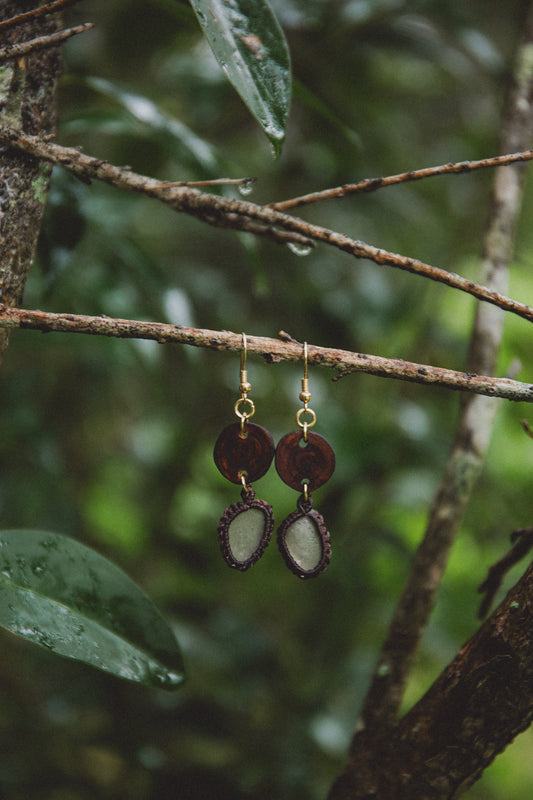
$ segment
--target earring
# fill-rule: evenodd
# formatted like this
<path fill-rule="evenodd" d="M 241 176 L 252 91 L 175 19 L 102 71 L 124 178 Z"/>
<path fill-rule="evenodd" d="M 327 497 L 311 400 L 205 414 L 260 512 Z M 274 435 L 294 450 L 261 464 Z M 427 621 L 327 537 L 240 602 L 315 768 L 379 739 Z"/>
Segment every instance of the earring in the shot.
<path fill-rule="evenodd" d="M 275 456 L 276 469 L 282 480 L 293 489 L 303 491 L 297 502 L 297 510 L 289 515 L 278 529 L 278 547 L 289 569 L 302 580 L 314 577 L 325 571 L 331 556 L 330 537 L 322 515 L 312 508 L 311 492 L 325 483 L 331 476 L 335 467 L 335 456 L 333 450 L 325 438 L 318 434 L 308 432 L 316 423 L 316 414 L 308 405 L 311 399 L 307 370 L 307 343 L 304 343 L 304 376 L 302 380 L 302 390 L 299 396 L 304 405 L 296 413 L 296 421 L 300 430 L 285 435 L 278 443 Z"/>
<path fill-rule="evenodd" d="M 269 543 L 274 525 L 273 508 L 263 500 L 256 500 L 251 483 L 263 476 L 269 470 L 274 454 L 274 443 L 271 435 L 266 429 L 248 421 L 255 413 L 255 403 L 247 396 L 251 389 L 246 370 L 247 341 L 244 332 L 240 368 L 240 398 L 235 402 L 234 411 L 240 421 L 225 428 L 218 437 L 214 449 L 214 461 L 221 474 L 234 484 L 242 484 L 241 501 L 230 505 L 221 517 L 218 528 L 218 538 L 223 556 L 229 566 L 240 571 L 245 571 L 258 561 Z"/>

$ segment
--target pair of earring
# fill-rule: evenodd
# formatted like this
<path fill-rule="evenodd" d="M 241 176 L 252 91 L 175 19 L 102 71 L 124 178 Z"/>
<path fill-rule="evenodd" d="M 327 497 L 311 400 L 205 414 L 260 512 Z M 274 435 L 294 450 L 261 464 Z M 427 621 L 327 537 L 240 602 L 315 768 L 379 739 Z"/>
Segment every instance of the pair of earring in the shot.
<path fill-rule="evenodd" d="M 325 571 L 331 556 L 330 536 L 323 518 L 313 507 L 311 492 L 324 484 L 331 476 L 335 467 L 335 454 L 325 438 L 308 430 L 316 424 L 316 413 L 308 406 L 311 399 L 307 370 L 307 343 L 304 344 L 304 376 L 299 397 L 303 404 L 296 414 L 296 421 L 299 429 L 284 436 L 275 448 L 271 434 L 264 428 L 249 421 L 255 412 L 254 402 L 248 395 L 251 389 L 246 370 L 247 336 L 243 333 L 243 349 L 241 355 L 239 397 L 234 406 L 235 413 L 240 421 L 225 428 L 217 439 L 214 450 L 214 461 L 222 475 L 233 483 L 242 485 L 241 501 L 231 505 L 225 510 L 218 527 L 218 537 L 223 557 L 229 566 L 244 572 L 258 561 L 270 541 L 274 526 L 274 517 L 271 505 L 256 498 L 252 484 L 267 472 L 274 458 L 277 471 L 284 483 L 301 493 L 297 501 L 297 507 L 278 528 L 278 547 L 289 569 L 302 580 L 314 577 Z"/>

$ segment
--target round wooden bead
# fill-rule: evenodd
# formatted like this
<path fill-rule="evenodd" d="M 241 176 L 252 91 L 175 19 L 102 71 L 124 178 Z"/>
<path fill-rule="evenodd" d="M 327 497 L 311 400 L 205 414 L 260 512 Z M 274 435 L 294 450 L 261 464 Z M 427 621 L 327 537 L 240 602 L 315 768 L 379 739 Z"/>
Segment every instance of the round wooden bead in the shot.
<path fill-rule="evenodd" d="M 218 437 L 214 449 L 214 460 L 217 467 L 224 477 L 236 484 L 241 483 L 241 475 L 245 476 L 247 485 L 261 477 L 268 471 L 274 455 L 274 444 L 271 434 L 265 429 L 254 423 L 246 422 L 244 426 L 244 436 L 241 430 L 241 423 L 237 422 L 225 428 Z"/>
<path fill-rule="evenodd" d="M 323 485 L 331 476 L 335 467 L 335 456 L 333 450 L 325 438 L 318 434 L 308 431 L 305 443 L 303 431 L 295 431 L 284 436 L 277 445 L 275 459 L 276 470 L 283 481 L 292 488 L 298 491 L 303 491 L 303 482 L 307 483 L 309 492 Z"/>

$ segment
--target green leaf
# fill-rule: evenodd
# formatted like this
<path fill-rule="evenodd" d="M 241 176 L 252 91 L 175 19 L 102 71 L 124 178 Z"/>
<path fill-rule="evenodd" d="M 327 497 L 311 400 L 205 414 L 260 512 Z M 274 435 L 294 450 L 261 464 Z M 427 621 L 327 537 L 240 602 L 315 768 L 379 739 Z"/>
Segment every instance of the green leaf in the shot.
<path fill-rule="evenodd" d="M 259 123 L 272 144 L 275 154 L 279 155 L 285 136 L 290 103 L 291 85 L 290 57 L 286 40 L 277 20 L 266 0 L 190 0 L 214 54 L 226 75 Z"/>
<path fill-rule="evenodd" d="M 145 594 L 117 567 L 94 551 L 74 540 L 52 533 L 30 530 L 0 530 L 0 625 L 18 635 L 63 656 L 84 662 L 119 677 L 145 685 L 168 689 L 176 689 L 184 679 L 182 660 L 178 644 L 168 624 Z"/>

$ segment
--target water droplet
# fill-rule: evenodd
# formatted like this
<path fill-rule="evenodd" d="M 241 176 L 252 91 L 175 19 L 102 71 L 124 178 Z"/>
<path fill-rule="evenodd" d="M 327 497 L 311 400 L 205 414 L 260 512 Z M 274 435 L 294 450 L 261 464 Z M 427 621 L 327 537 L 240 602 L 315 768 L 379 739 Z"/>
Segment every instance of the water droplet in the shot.
<path fill-rule="evenodd" d="M 54 549 L 58 549 L 58 542 L 56 539 L 50 538 L 51 539 L 46 539 L 41 542 L 41 546 L 46 549 L 49 550 Z"/>
<path fill-rule="evenodd" d="M 295 255 L 302 256 L 306 256 L 310 254 L 313 248 L 313 245 L 306 245 L 294 242 L 291 242 L 286 245 Z"/>
<path fill-rule="evenodd" d="M 247 196 L 252 193 L 255 185 L 256 179 L 254 178 L 250 178 L 242 181 L 238 186 L 238 190 L 242 196 Z"/>
<path fill-rule="evenodd" d="M 85 632 L 85 627 L 82 623 L 77 623 L 72 626 L 72 631 L 74 635 L 79 637 L 80 636 Z"/>

